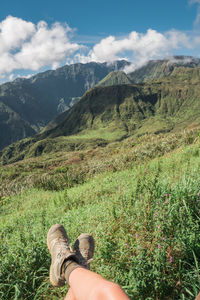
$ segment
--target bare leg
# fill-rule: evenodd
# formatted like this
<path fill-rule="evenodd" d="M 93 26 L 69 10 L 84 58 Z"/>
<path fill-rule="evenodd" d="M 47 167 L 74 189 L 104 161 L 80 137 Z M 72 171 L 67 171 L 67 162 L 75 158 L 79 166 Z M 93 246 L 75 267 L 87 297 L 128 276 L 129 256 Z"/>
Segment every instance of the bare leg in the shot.
<path fill-rule="evenodd" d="M 69 288 L 69 289 L 64 300 L 76 300 L 76 299 L 73 293 L 72 288 Z"/>
<path fill-rule="evenodd" d="M 129 298 L 121 288 L 120 286 L 105 279 L 101 276 L 95 273 L 83 268 L 75 268 L 71 273 L 69 277 L 69 283 L 75 298 L 65 298 L 68 300 L 74 300 L 72 299 L 81 300 L 128 300 Z"/>
<path fill-rule="evenodd" d="M 200 292 L 195 299 L 196 300 L 200 300 Z"/>
<path fill-rule="evenodd" d="M 92 237 L 87 234 L 81 235 L 78 239 L 78 250 L 80 253 L 72 251 L 69 245 L 67 234 L 64 228 L 61 224 L 54 224 L 49 230 L 47 236 L 47 245 L 51 254 L 50 279 L 51 284 L 54 286 L 60 287 L 64 285 L 66 280 L 68 282 L 71 288 L 67 294 L 65 300 L 127 300 L 129 299 L 119 285 L 108 281 L 99 275 L 86 269 L 90 259 L 93 257 L 94 247 L 94 242 Z M 84 263 L 79 263 L 83 261 Z"/>

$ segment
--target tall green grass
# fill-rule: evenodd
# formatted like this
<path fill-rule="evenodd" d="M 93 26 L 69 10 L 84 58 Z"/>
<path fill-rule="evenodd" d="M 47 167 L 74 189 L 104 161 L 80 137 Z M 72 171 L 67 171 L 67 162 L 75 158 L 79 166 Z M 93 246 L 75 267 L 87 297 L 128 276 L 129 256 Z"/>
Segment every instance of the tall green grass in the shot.
<path fill-rule="evenodd" d="M 60 223 L 64 225 L 73 244 L 78 235 L 83 232 L 89 232 L 94 236 L 96 243 L 96 249 L 92 269 L 109 279 L 119 283 L 132 299 L 194 299 L 200 288 L 199 269 L 200 255 L 200 236 L 199 232 L 200 210 L 200 181 L 199 174 L 200 168 L 199 143 L 186 147 L 163 158 L 158 158 L 141 165 L 136 166 L 126 170 L 115 172 L 107 171 L 88 180 L 84 183 L 58 191 L 50 191 L 42 189 L 29 189 L 18 195 L 2 197 L 0 203 L 0 299 L 61 299 L 68 287 L 58 289 L 50 286 L 48 278 L 48 271 L 50 264 L 50 258 L 46 244 L 46 235 L 50 226 L 55 223 Z"/>
<path fill-rule="evenodd" d="M 31 158 L 1 167 L 0 178 L 0 188 L 2 197 L 18 193 L 29 188 L 40 188 L 48 190 L 62 190 L 84 182 L 96 175 L 108 171 L 116 172 L 121 170 L 130 169 L 138 165 L 164 155 L 174 150 L 194 143 L 198 141 L 198 129 L 185 131 L 176 133 L 153 135 L 144 135 L 136 137 L 130 137 L 121 142 L 117 142 L 111 143 L 104 147 L 96 147 L 85 150 L 68 151 L 67 149 L 57 152 L 45 153 L 39 157 Z M 200 149 L 196 149 L 197 155 Z"/>

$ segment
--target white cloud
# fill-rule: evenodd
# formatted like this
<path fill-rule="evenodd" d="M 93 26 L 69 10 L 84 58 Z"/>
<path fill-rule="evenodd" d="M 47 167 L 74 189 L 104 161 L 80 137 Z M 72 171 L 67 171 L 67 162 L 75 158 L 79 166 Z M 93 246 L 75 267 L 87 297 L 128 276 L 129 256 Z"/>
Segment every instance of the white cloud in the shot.
<path fill-rule="evenodd" d="M 15 49 L 20 46 L 21 43 L 25 40 L 32 34 L 35 32 L 35 27 L 33 23 L 24 21 L 24 20 L 15 17 L 9 16 L 7 18 L 0 23 L 0 54 L 3 54 L 7 52 L 7 51 L 11 51 Z"/>
<path fill-rule="evenodd" d="M 61 24 L 57 23 L 54 24 L 50 30 L 45 22 L 41 22 L 37 25 L 37 29 L 35 33 L 32 37 L 31 40 L 26 43 L 24 43 L 22 47 L 20 52 L 15 55 L 16 61 L 21 65 L 23 69 L 27 69 L 38 70 L 43 66 L 50 65 L 54 68 L 59 66 L 59 64 L 64 58 L 73 54 L 77 50 L 82 47 L 75 43 L 71 43 L 67 35 L 71 30 L 68 26 L 62 26 Z"/>
<path fill-rule="evenodd" d="M 152 59 L 156 59 L 163 58 L 163 56 L 168 56 L 172 54 L 172 51 L 184 47 L 188 49 L 192 49 L 191 40 L 189 36 L 183 32 L 172 30 L 164 34 L 160 33 L 155 30 L 149 29 L 145 34 L 134 31 L 132 32 L 126 37 L 119 39 L 113 36 L 108 37 L 103 39 L 97 44 L 89 51 L 88 55 L 83 55 L 77 54 L 74 58 L 82 62 L 96 61 L 97 62 L 104 62 L 106 61 L 111 62 L 118 59 L 128 58 L 132 61 L 132 65 L 126 68 L 125 72 L 129 72 L 145 64 L 148 60 Z"/>
<path fill-rule="evenodd" d="M 189 3 L 192 4 L 199 3 L 200 5 L 200 0 L 189 0 Z"/>
<path fill-rule="evenodd" d="M 55 69 L 63 62 L 71 63 L 80 62 L 84 63 L 92 61 L 99 62 L 112 62 L 119 59 L 127 59 L 132 62 L 131 66 L 127 67 L 125 71 L 130 72 L 146 63 L 151 59 L 159 59 L 173 55 L 175 50 L 182 54 L 183 49 L 191 53 L 198 55 L 200 48 L 200 36 L 197 31 L 191 32 L 185 32 L 174 30 L 162 33 L 152 29 L 148 29 L 146 33 L 139 33 L 135 31 L 130 32 L 127 36 L 122 37 L 110 36 L 104 38 L 98 42 L 91 48 L 86 47 L 81 44 L 76 43 L 71 40 L 74 30 L 70 28 L 67 24 L 54 23 L 50 28 L 46 22 L 41 21 L 37 24 L 25 21 L 19 18 L 9 16 L 0 23 L 0 78 L 6 78 L 11 79 L 17 76 L 9 75 L 16 70 L 23 71 L 21 70 L 38 71 L 45 67 Z M 195 3 L 200 4 L 200 0 L 191 0 L 190 3 Z"/>
<path fill-rule="evenodd" d="M 27 75 L 17 74 L 11 73 L 8 77 L 8 78 L 11 82 L 13 79 L 19 78 L 23 78 L 28 79 L 35 75 L 34 73 L 28 74 Z"/>
<path fill-rule="evenodd" d="M 30 22 L 25 21 L 19 18 L 9 16 L 0 23 L 0 75 L 3 76 L 3 74 L 9 73 L 17 69 L 28 69 L 36 71 L 44 67 L 50 66 L 50 67 L 54 68 L 58 67 L 61 62 L 76 51 L 82 48 L 82 46 L 71 42 L 70 38 L 73 31 L 67 24 L 63 25 L 59 23 L 54 23 L 50 29 L 45 21 L 41 21 L 36 25 Z"/>
<path fill-rule="evenodd" d="M 14 79 L 15 75 L 12 73 L 11 73 L 8 78 L 10 82 L 11 81 Z"/>
<path fill-rule="evenodd" d="M 189 0 L 189 4 L 192 4 L 190 5 L 194 4 L 198 4 L 197 10 L 197 14 L 195 19 L 194 24 L 193 23 L 195 29 L 199 29 L 198 26 L 199 28 L 200 20 L 200 0 Z"/>

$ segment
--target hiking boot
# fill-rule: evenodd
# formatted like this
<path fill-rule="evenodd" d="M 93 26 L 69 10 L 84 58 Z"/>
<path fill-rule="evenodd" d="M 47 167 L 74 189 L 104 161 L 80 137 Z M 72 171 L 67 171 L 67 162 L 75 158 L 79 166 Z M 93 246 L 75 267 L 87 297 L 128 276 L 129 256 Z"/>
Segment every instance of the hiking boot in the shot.
<path fill-rule="evenodd" d="M 94 250 L 95 245 L 93 237 L 91 235 L 84 233 L 80 235 L 75 242 L 74 247 L 74 248 L 78 262 L 80 265 L 87 269 L 90 269 L 90 262 L 93 260 Z"/>
<path fill-rule="evenodd" d="M 52 260 L 51 259 L 50 274 L 50 281 L 53 286 L 61 287 L 61 286 L 65 285 L 66 279 L 65 280 L 65 275 L 62 268 L 63 264 L 66 260 L 71 260 L 75 262 L 77 261 L 76 255 L 75 254 L 69 246 L 67 234 L 63 226 L 59 224 L 54 224 L 49 230 L 47 236 L 47 242 L 48 248 L 50 252 Z"/>

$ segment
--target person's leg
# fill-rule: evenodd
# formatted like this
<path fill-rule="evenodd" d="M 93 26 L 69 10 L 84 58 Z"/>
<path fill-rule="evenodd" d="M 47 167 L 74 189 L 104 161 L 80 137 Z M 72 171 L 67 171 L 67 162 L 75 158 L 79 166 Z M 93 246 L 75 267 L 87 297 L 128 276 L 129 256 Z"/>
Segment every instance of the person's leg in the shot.
<path fill-rule="evenodd" d="M 120 286 L 103 278 L 103 277 L 95 273 L 90 271 L 83 268 L 76 268 L 70 273 L 68 282 L 70 286 L 71 287 L 76 300 L 128 300 L 129 298 L 121 288 Z"/>
<path fill-rule="evenodd" d="M 76 299 L 73 292 L 71 287 L 70 287 L 66 295 L 64 300 L 76 300 Z"/>
<path fill-rule="evenodd" d="M 70 247 L 68 241 L 67 234 L 63 226 L 59 224 L 54 224 L 50 229 L 47 235 L 47 244 L 52 257 L 51 265 L 50 270 L 50 279 L 51 283 L 55 286 L 60 287 L 64 285 L 67 280 L 72 290 L 67 294 L 68 300 L 74 300 L 72 297 L 74 296 L 76 300 L 115 300 L 119 300 L 117 299 L 125 300 L 129 299 L 120 287 L 116 284 L 108 281 L 99 275 L 86 269 L 85 268 L 92 257 L 93 256 L 94 246 L 91 241 L 87 243 L 85 243 L 87 239 L 78 237 L 80 238 L 78 243 L 80 248 L 81 248 L 80 253 L 76 252 L 73 252 Z M 80 258 L 80 254 L 82 256 L 80 260 Z M 71 298 L 69 297 L 71 292 Z"/>
<path fill-rule="evenodd" d="M 76 240 L 73 248 L 78 259 L 80 265 L 85 267 L 85 268 L 89 270 L 90 268 L 90 263 L 93 259 L 95 244 L 94 240 L 92 236 L 86 233 L 82 233 Z M 70 287 L 66 295 L 65 300 L 76 300 L 76 299 L 72 290 Z"/>
<path fill-rule="evenodd" d="M 200 300 L 200 292 L 195 299 L 196 300 Z"/>

